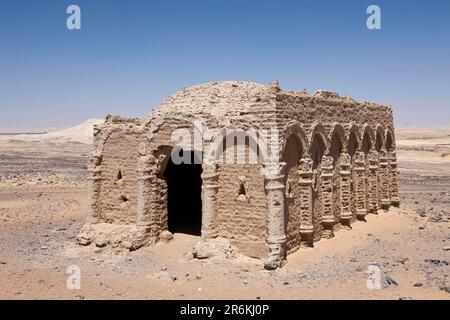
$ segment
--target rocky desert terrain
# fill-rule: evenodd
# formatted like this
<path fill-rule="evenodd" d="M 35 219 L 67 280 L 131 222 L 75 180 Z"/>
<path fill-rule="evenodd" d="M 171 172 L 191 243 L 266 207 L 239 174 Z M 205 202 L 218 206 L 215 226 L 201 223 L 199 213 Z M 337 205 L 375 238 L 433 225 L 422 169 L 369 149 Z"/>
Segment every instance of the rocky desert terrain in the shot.
<path fill-rule="evenodd" d="M 316 243 L 314 248 L 301 250 L 289 256 L 287 266 L 274 271 L 263 270 L 261 261 L 240 257 L 237 252 L 229 252 L 235 259 L 196 260 L 189 252 L 198 240 L 195 236 L 175 234 L 174 240 L 166 244 L 145 248 L 132 252 L 93 246 L 83 247 L 76 245 L 74 240 L 85 219 L 87 196 L 86 163 L 90 148 L 91 127 L 95 120 L 91 120 L 83 125 L 59 132 L 39 135 L 0 135 L 0 299 L 450 299 L 450 136 L 450 128 L 399 128 L 396 133 L 400 176 L 401 208 L 368 216 L 367 222 L 356 222 L 350 230 L 339 230 L 334 238 Z M 382 272 L 382 289 L 372 290 L 367 288 L 368 266 L 376 263 Z M 81 289 L 67 288 L 68 266 L 79 265 L 81 273 Z"/>

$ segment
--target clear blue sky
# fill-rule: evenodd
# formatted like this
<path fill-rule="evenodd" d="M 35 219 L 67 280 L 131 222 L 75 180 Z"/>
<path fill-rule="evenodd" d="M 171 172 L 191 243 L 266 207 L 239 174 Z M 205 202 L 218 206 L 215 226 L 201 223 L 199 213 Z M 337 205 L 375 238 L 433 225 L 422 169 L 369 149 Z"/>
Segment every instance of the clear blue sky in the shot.
<path fill-rule="evenodd" d="M 450 0 L 416 1 L 314 0 L 305 1 L 223 0 L 143 1 L 70 0 L 11 1 L 0 0 L 0 129 L 6 130 L 49 128 L 72 126 L 89 118 L 102 118 L 109 113 L 131 116 L 144 116 L 169 95 L 184 87 L 216 80 L 244 80 L 265 83 L 278 79 L 284 89 L 293 90 L 305 88 L 311 92 L 324 88 L 357 98 L 393 105 L 397 124 L 450 124 Z M 382 11 L 382 31 L 371 31 L 366 28 L 366 9 L 369 4 L 378 4 Z M 74 3 L 81 7 L 82 30 L 70 31 L 66 28 L 66 7 Z"/>

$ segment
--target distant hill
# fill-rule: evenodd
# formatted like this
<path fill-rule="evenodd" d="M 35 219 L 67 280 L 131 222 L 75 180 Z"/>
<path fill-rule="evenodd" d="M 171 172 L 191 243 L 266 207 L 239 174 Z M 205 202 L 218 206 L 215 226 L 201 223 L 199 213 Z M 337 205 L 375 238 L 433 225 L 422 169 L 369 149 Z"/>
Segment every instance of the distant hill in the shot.
<path fill-rule="evenodd" d="M 92 144 L 93 130 L 94 124 L 100 124 L 105 120 L 94 119 L 90 119 L 76 126 L 69 128 L 61 130 L 44 133 L 32 134 L 14 134 L 0 135 L 0 140 L 16 140 L 25 141 L 60 142 L 77 142 L 87 144 Z"/>

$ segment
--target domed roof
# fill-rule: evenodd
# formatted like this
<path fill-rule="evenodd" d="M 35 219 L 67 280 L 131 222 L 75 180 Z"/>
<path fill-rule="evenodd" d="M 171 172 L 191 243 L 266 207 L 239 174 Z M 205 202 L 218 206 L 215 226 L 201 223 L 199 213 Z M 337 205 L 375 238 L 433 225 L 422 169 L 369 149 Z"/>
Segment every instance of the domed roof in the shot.
<path fill-rule="evenodd" d="M 231 113 L 241 112 L 249 109 L 255 104 L 260 104 L 265 102 L 274 97 L 273 85 L 265 85 L 256 83 L 241 81 L 220 81 L 197 85 L 184 89 L 166 98 L 155 110 L 156 113 L 165 113 L 172 112 L 181 113 L 185 112 L 189 113 L 198 114 L 208 113 L 219 119 Z"/>

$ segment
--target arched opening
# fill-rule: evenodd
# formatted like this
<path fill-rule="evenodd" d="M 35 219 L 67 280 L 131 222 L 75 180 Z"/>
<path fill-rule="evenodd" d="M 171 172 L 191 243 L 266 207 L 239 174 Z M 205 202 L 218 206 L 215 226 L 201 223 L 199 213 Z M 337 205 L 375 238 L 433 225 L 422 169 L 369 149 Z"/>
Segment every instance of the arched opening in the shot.
<path fill-rule="evenodd" d="M 365 200 L 365 208 L 370 211 L 370 206 L 371 200 L 370 198 L 374 195 L 371 195 L 371 185 L 369 182 L 370 171 L 369 170 L 369 153 L 373 146 L 373 145 L 371 137 L 374 137 L 369 134 L 370 131 L 365 131 L 362 141 L 362 151 L 364 152 L 365 168 L 365 184 L 366 196 L 364 202 Z"/>
<path fill-rule="evenodd" d="M 335 218 L 335 221 L 340 221 L 341 207 L 341 181 L 340 170 L 341 154 L 343 150 L 344 146 L 343 138 L 339 133 L 335 131 L 332 135 L 330 141 L 330 154 L 333 159 L 333 166 L 332 189 L 332 206 Z"/>
<path fill-rule="evenodd" d="M 350 156 L 352 160 L 354 156 L 356 151 L 358 148 L 358 139 L 355 132 L 352 132 L 349 137 L 348 146 L 348 153 Z"/>
<path fill-rule="evenodd" d="M 393 143 L 393 139 L 390 133 L 388 133 L 386 139 L 386 148 L 387 152 L 393 151 L 390 149 L 392 149 Z"/>
<path fill-rule="evenodd" d="M 380 151 L 383 145 L 383 139 L 382 135 L 378 130 L 376 137 L 376 145 L 375 147 L 378 152 Z"/>
<path fill-rule="evenodd" d="M 194 235 L 201 235 L 201 229 L 202 207 L 201 194 L 202 178 L 201 180 L 202 167 L 198 158 L 193 151 L 186 151 L 180 150 L 180 156 L 187 152 L 191 158 L 190 164 L 182 163 L 177 165 L 170 159 L 167 164 L 163 176 L 167 183 L 167 189 L 168 193 L 167 197 L 168 227 L 169 231 L 173 233 L 184 233 Z"/>
<path fill-rule="evenodd" d="M 299 179 L 300 181 L 299 172 L 299 162 L 303 154 L 303 146 L 301 141 L 297 135 L 292 134 L 287 138 L 283 154 L 283 160 L 286 164 L 285 189 L 285 203 L 284 201 L 285 209 L 285 231 L 287 238 L 287 249 L 288 253 L 296 251 L 300 245 L 300 226 L 301 218 L 300 205 L 300 195 L 301 197 Z"/>
<path fill-rule="evenodd" d="M 322 159 L 326 150 L 326 141 L 323 135 L 319 134 L 315 134 L 311 142 L 310 148 L 310 152 L 311 158 L 313 162 L 313 186 L 312 201 L 313 215 L 314 237 L 314 241 L 318 241 L 322 235 L 322 226 L 320 222 L 322 218 L 322 197 L 321 170 L 321 165 Z"/>
<path fill-rule="evenodd" d="M 311 144 L 310 152 L 313 163 L 313 169 L 317 168 L 321 162 L 326 149 L 325 141 L 323 139 L 321 135 L 317 134 L 313 137 Z"/>
<path fill-rule="evenodd" d="M 378 156 L 379 156 L 384 144 L 383 134 L 383 130 L 379 126 L 377 129 L 375 143 L 375 149 L 377 152 Z M 377 190 L 377 204 L 380 206 L 382 202 L 382 184 L 383 184 L 380 173 L 379 167 L 376 171 L 377 177 L 376 176 Z"/>
<path fill-rule="evenodd" d="M 339 158 L 343 148 L 343 142 L 341 137 L 336 133 L 335 132 L 332 136 L 331 140 L 330 149 L 330 155 L 332 156 L 334 165 L 335 165 Z"/>
<path fill-rule="evenodd" d="M 366 157 L 372 147 L 372 145 L 370 137 L 368 133 L 366 132 L 363 137 L 362 144 L 362 151 L 365 153 Z"/>
<path fill-rule="evenodd" d="M 351 163 L 351 173 L 352 181 L 350 185 L 350 192 L 352 201 L 350 201 L 350 206 L 353 217 L 356 217 L 357 207 L 356 208 L 357 194 L 357 179 L 358 179 L 355 168 L 356 164 L 355 160 L 355 154 L 359 147 L 358 137 L 357 133 L 353 131 L 349 135 L 347 148 Z"/>

